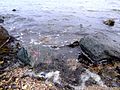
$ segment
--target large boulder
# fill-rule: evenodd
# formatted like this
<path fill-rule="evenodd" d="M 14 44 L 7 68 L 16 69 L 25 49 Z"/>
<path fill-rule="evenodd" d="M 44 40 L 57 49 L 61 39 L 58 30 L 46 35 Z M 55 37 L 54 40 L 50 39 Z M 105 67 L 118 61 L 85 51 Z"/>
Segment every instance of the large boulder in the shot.
<path fill-rule="evenodd" d="M 80 46 L 82 50 L 83 56 L 85 56 L 94 63 L 97 62 L 103 61 L 104 60 L 108 60 L 106 61 L 111 60 L 120 60 L 120 36 L 114 33 L 108 32 L 99 32 L 94 34 L 88 35 L 87 35 L 83 38 L 80 40 Z"/>
<path fill-rule="evenodd" d="M 17 56 L 23 64 L 25 64 L 29 65 L 33 67 L 37 67 L 41 68 L 42 67 L 43 70 L 45 67 L 43 68 L 42 66 L 39 67 L 40 64 L 43 65 L 45 64 L 45 66 L 48 66 L 52 59 L 53 59 L 53 54 L 52 56 L 53 52 L 49 47 L 45 47 L 41 45 L 30 45 L 26 47 L 26 50 L 25 48 L 21 48 L 17 54 Z"/>

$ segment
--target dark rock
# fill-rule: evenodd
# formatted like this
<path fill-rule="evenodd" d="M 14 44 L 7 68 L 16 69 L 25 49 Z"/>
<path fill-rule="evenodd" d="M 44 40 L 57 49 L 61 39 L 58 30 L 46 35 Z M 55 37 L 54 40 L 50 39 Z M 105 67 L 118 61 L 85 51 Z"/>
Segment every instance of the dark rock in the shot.
<path fill-rule="evenodd" d="M 109 19 L 105 21 L 103 21 L 104 24 L 110 26 L 114 26 L 115 22 L 113 19 Z"/>
<path fill-rule="evenodd" d="M 116 70 L 120 75 L 120 67 L 119 68 L 117 65 Z"/>
<path fill-rule="evenodd" d="M 80 75 L 79 75 L 81 71 L 80 71 L 82 67 L 78 70 L 77 68 L 81 65 L 80 64 L 77 59 L 79 51 L 79 49 L 77 48 L 73 48 L 66 46 L 62 47 L 61 46 L 59 50 L 56 50 L 52 48 L 43 46 L 41 45 L 31 45 L 31 46 L 27 48 L 28 53 L 28 57 L 30 57 L 30 59 L 31 63 L 30 63 L 33 68 L 33 70 L 35 73 L 46 72 L 56 71 L 56 70 L 60 71 L 60 73 L 62 80 L 61 82 L 64 83 L 68 83 L 74 85 L 78 85 L 80 84 L 79 79 L 80 79 Z"/>
<path fill-rule="evenodd" d="M 112 60 L 120 60 L 120 36 L 116 35 L 118 34 L 107 32 L 99 32 L 94 34 L 93 34 L 85 36 L 85 37 L 80 40 L 80 46 L 82 50 L 83 56 L 87 57 L 92 63 L 99 63 L 105 60 L 109 61 Z"/>
<path fill-rule="evenodd" d="M 15 12 L 17 10 L 15 9 L 11 10 Z"/>
<path fill-rule="evenodd" d="M 72 48 L 79 46 L 79 41 L 77 41 L 73 42 L 74 43 L 67 45 Z"/>
<path fill-rule="evenodd" d="M 39 65 L 39 64 L 42 65 L 40 64 L 46 64 L 44 63 L 49 64 L 50 64 L 53 58 L 53 52 L 49 47 L 45 47 L 41 45 L 32 45 L 27 47 L 28 57 L 30 57 L 30 62 L 31 60 L 30 65 L 34 67 L 35 67 Z M 45 65 L 43 65 L 43 66 L 44 66 Z M 43 67 L 43 69 L 44 69 L 44 68 Z"/>
<path fill-rule="evenodd" d="M 4 23 L 4 19 L 0 19 L 0 23 Z"/>
<path fill-rule="evenodd" d="M 4 27 L 0 25 L 0 45 L 2 45 L 10 36 L 8 33 L 8 32 Z"/>
<path fill-rule="evenodd" d="M 19 61 L 16 57 L 16 53 L 17 53 L 19 49 L 18 42 L 15 38 L 9 35 L 7 30 L 3 27 L 0 25 L 0 62 L 3 62 L 1 63 L 0 64 L 0 72 L 6 70 L 6 69 L 9 70 L 12 68 L 14 68 L 20 65 L 19 62 Z"/>
<path fill-rule="evenodd" d="M 30 65 L 30 62 L 27 51 L 26 52 L 25 48 L 22 47 L 18 52 L 17 54 L 17 58 L 25 65 Z"/>

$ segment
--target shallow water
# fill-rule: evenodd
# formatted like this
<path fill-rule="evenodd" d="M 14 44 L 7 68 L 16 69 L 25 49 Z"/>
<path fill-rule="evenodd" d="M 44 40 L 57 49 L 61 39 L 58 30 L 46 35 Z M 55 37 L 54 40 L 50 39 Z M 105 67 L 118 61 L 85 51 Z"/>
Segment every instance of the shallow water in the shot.
<path fill-rule="evenodd" d="M 120 0 L 70 0 L 0 0 L 0 15 L 4 16 L 5 17 L 5 21 L 3 25 L 7 28 L 12 35 L 16 36 L 20 36 L 20 38 L 19 38 L 25 46 L 29 44 L 36 44 L 55 45 L 60 46 L 71 43 L 72 42 L 76 40 L 78 40 L 85 35 L 89 33 L 93 33 L 97 31 L 108 30 L 120 34 L 119 27 L 120 29 L 120 24 L 119 20 L 120 16 Z M 114 27 L 110 27 L 103 24 L 103 20 L 109 19 L 107 18 L 113 18 L 116 22 Z M 18 11 L 13 12 L 12 9 L 16 9 Z"/>

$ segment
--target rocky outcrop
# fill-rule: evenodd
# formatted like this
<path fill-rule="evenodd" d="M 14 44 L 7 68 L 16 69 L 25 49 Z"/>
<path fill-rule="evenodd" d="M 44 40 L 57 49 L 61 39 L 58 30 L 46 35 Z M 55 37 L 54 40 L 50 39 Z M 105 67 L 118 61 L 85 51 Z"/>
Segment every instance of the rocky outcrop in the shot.
<path fill-rule="evenodd" d="M 114 59 L 120 60 L 120 36 L 114 33 L 106 32 L 100 32 L 90 35 L 88 35 L 81 39 L 80 42 L 80 46 L 82 50 L 83 55 L 89 59 L 90 60 L 92 61 L 90 62 L 96 63 L 100 62 L 104 60 L 113 60 L 111 59 L 116 60 Z"/>
<path fill-rule="evenodd" d="M 10 35 L 9 35 L 7 30 L 2 26 L 0 24 L 0 45 L 1 45 L 8 39 Z"/>
<path fill-rule="evenodd" d="M 2 26 L 0 24 L 0 70 L 4 70 L 5 69 L 13 66 L 14 60 L 15 62 L 16 63 L 15 59 L 16 60 L 17 60 L 16 57 L 16 53 L 18 52 L 19 48 L 19 43 L 15 38 L 10 35 L 9 34 L 7 30 Z"/>

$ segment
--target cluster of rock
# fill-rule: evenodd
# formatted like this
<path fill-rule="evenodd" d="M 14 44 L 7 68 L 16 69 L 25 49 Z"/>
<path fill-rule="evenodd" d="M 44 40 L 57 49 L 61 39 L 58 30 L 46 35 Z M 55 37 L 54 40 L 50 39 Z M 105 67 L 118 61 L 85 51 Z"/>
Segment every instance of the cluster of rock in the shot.
<path fill-rule="evenodd" d="M 86 62 L 86 60 L 88 64 L 99 65 L 103 64 L 105 61 L 108 65 L 108 63 L 117 62 L 119 63 L 120 59 L 120 36 L 114 33 L 108 32 L 100 32 L 84 36 L 80 41 L 77 41 L 72 44 L 66 46 L 60 47 L 60 48 L 56 50 L 51 47 L 51 48 L 39 45 L 29 46 L 25 49 L 25 48 L 19 46 L 18 42 L 16 42 L 15 38 L 9 35 L 7 31 L 4 27 L 0 26 L 0 63 L 0 69 L 3 70 L 3 67 L 7 67 L 8 63 L 11 64 L 10 62 L 18 62 L 23 64 L 21 65 L 27 65 L 31 66 L 32 70 L 32 71 L 26 73 L 25 76 L 27 75 L 29 76 L 41 78 L 41 77 L 45 79 L 50 80 L 53 78 L 53 82 L 61 85 L 60 86 L 60 87 L 72 90 L 73 87 L 77 85 L 77 86 L 85 84 L 86 82 L 91 85 L 92 84 L 96 84 L 104 86 L 104 84 L 102 81 L 102 79 L 106 79 L 105 74 L 103 74 L 103 72 L 99 72 L 98 74 L 102 73 L 103 78 L 101 76 L 101 78 L 96 74 L 89 71 L 91 69 L 84 67 L 84 66 L 82 62 Z M 115 75 L 114 80 L 116 82 L 108 85 L 114 86 L 118 86 L 120 85 L 119 81 L 120 73 L 120 69 L 119 64 L 113 69 L 113 74 L 115 69 L 117 70 L 117 75 Z M 88 79 L 93 78 L 90 80 Z"/>
<path fill-rule="evenodd" d="M 53 50 L 50 48 L 44 47 L 39 45 L 31 46 L 32 47 L 28 49 L 28 53 L 32 59 L 31 60 L 33 68 L 34 71 L 27 75 L 32 76 L 37 76 L 34 74 L 30 75 L 34 72 L 36 73 L 38 77 L 43 77 L 52 72 L 56 72 L 57 69 L 60 73 L 60 78 L 62 78 L 62 81 L 61 81 L 67 89 L 70 88 L 69 85 L 72 87 L 72 85 L 82 85 L 82 81 L 83 83 L 81 76 L 83 73 L 87 76 L 84 77 L 84 79 L 89 77 L 98 78 L 101 80 L 100 77 L 97 76 L 97 74 L 92 73 L 92 76 L 89 76 L 86 69 L 85 68 L 87 67 L 82 66 L 83 62 L 87 62 L 88 65 L 95 65 L 112 64 L 115 62 L 119 64 L 110 68 L 108 67 L 101 66 L 102 69 L 98 72 L 97 72 L 101 77 L 105 84 L 109 86 L 119 86 L 120 84 L 118 81 L 119 81 L 119 77 L 120 73 L 118 72 L 120 71 L 119 69 L 115 70 L 117 69 L 115 68 L 119 68 L 120 53 L 120 39 L 119 41 L 120 36 L 114 33 L 108 32 L 99 32 L 93 34 L 87 35 L 84 37 L 79 41 L 77 41 L 72 44 L 62 47 L 57 50 Z M 88 85 L 97 83 L 93 80 L 88 80 L 88 82 L 86 81 L 84 82 L 90 83 Z M 111 74 L 111 75 L 107 73 L 115 73 L 113 74 L 115 75 Z M 98 81 L 98 83 L 102 82 L 103 81 Z M 42 74 L 44 76 L 41 76 L 41 72 Z M 102 84 L 99 85 L 103 85 L 103 82 Z M 58 82 L 60 82 L 59 79 Z"/>

